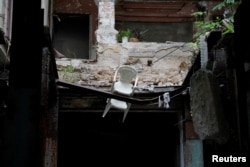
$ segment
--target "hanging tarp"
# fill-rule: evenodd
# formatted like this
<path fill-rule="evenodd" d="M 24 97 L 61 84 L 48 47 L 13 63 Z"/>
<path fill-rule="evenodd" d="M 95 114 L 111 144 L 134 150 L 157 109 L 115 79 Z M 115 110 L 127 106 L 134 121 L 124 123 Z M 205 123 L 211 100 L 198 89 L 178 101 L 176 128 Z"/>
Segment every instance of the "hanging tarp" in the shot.
<path fill-rule="evenodd" d="M 219 85 L 215 77 L 212 72 L 206 69 L 200 69 L 193 74 L 190 80 L 190 105 L 192 114 L 192 118 L 195 131 L 199 135 L 200 139 L 210 139 L 215 140 L 219 143 L 222 143 L 226 141 L 228 136 L 228 131 L 227 124 L 224 118 L 223 110 L 223 106 L 221 92 Z"/>

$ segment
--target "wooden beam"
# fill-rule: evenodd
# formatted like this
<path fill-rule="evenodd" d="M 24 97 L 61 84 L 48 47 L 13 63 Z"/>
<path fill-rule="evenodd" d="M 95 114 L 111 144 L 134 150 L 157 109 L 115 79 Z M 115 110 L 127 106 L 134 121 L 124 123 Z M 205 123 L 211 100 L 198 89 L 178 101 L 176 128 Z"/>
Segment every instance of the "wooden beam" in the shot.
<path fill-rule="evenodd" d="M 174 12 L 176 11 L 170 11 L 154 10 L 156 11 L 148 10 L 135 10 L 137 11 L 132 10 L 128 11 L 130 12 L 126 11 L 118 11 L 116 12 L 116 16 L 125 16 L 136 17 L 140 16 L 149 17 L 166 17 L 172 14 L 173 15 L 177 16 L 178 17 L 183 17 L 183 15 L 179 14 L 175 14 Z M 190 17 L 194 18 L 191 16 L 190 16 Z"/>
<path fill-rule="evenodd" d="M 139 98 L 131 97 L 115 94 L 111 92 L 100 90 L 96 89 L 98 88 L 93 88 L 72 83 L 60 80 L 58 80 L 57 83 L 58 86 L 61 86 L 72 89 L 72 90 L 76 90 L 79 92 L 86 93 L 86 91 L 95 94 L 108 98 L 113 98 L 124 101 L 136 104 L 148 104 L 158 102 L 158 100 L 159 96 L 164 94 L 165 92 L 158 93 L 154 96 L 156 97 L 146 98 Z M 175 88 L 171 91 L 169 91 L 170 97 L 171 98 L 173 98 L 177 96 L 182 94 L 187 88 L 187 86 L 183 86 Z"/>
<path fill-rule="evenodd" d="M 159 9 L 176 10 L 180 10 L 185 4 L 185 2 L 123 2 L 123 4 L 121 6 L 125 9 L 129 8 L 130 9 Z"/>
<path fill-rule="evenodd" d="M 120 3 L 116 5 L 115 19 L 118 21 L 122 21 L 143 22 L 192 22 L 195 20 L 193 16 L 192 17 L 191 12 L 194 6 L 189 0 L 189 2 L 185 1 L 178 2 L 174 1 L 176 2 L 120 2 Z"/>
<path fill-rule="evenodd" d="M 193 22 L 194 20 L 194 18 L 190 17 L 142 17 L 144 16 L 136 17 L 120 16 L 116 16 L 116 21 L 124 21 L 141 22 Z"/>

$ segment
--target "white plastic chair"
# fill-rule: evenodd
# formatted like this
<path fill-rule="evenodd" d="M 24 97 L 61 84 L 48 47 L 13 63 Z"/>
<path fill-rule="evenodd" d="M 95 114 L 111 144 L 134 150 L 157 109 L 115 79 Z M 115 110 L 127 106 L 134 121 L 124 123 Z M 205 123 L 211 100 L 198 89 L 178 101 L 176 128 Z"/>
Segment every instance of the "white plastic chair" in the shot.
<path fill-rule="evenodd" d="M 138 75 L 137 71 L 134 67 L 126 65 L 122 65 L 124 66 L 120 66 L 116 71 L 113 80 L 113 84 L 111 88 L 111 92 L 114 93 L 123 95 L 128 96 L 133 96 L 135 88 L 137 85 L 138 79 Z M 131 105 L 131 103 L 111 98 L 108 98 L 107 100 L 107 104 L 106 106 L 103 114 L 102 117 L 104 117 L 111 108 L 115 108 L 124 111 L 123 119 L 122 122 L 124 122 Z"/>

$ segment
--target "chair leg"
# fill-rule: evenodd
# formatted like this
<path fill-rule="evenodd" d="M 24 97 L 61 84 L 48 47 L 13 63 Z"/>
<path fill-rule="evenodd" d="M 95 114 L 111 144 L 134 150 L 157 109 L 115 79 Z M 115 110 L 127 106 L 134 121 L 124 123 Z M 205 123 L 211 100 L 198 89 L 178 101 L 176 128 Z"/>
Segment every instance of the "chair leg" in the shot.
<path fill-rule="evenodd" d="M 108 102 L 105 108 L 104 112 L 102 116 L 104 118 L 107 113 L 109 110 L 111 106 L 110 102 Z"/>
<path fill-rule="evenodd" d="M 127 108 L 124 112 L 123 118 L 122 122 L 124 123 L 125 120 L 131 105 L 131 103 L 127 103 Z"/>

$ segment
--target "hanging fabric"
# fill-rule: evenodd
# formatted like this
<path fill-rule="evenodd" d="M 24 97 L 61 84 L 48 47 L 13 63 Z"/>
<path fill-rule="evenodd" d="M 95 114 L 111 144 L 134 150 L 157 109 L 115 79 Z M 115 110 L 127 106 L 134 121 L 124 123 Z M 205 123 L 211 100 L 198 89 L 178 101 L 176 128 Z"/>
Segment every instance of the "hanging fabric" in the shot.
<path fill-rule="evenodd" d="M 159 109 L 161 107 L 163 107 L 167 109 L 171 106 L 169 106 L 170 98 L 169 92 L 167 92 L 165 93 L 161 96 L 159 96 L 158 101 L 158 105 Z"/>
<path fill-rule="evenodd" d="M 221 92 L 217 78 L 213 75 L 212 71 L 204 69 L 199 69 L 201 70 L 196 71 L 191 78 L 190 83 L 190 88 L 189 92 L 190 96 L 190 105 L 192 114 L 192 118 L 195 131 L 199 135 L 200 139 L 209 139 L 217 141 L 219 143 L 223 143 L 227 141 L 228 137 L 228 126 L 224 115 L 222 101 L 221 97 Z"/>

